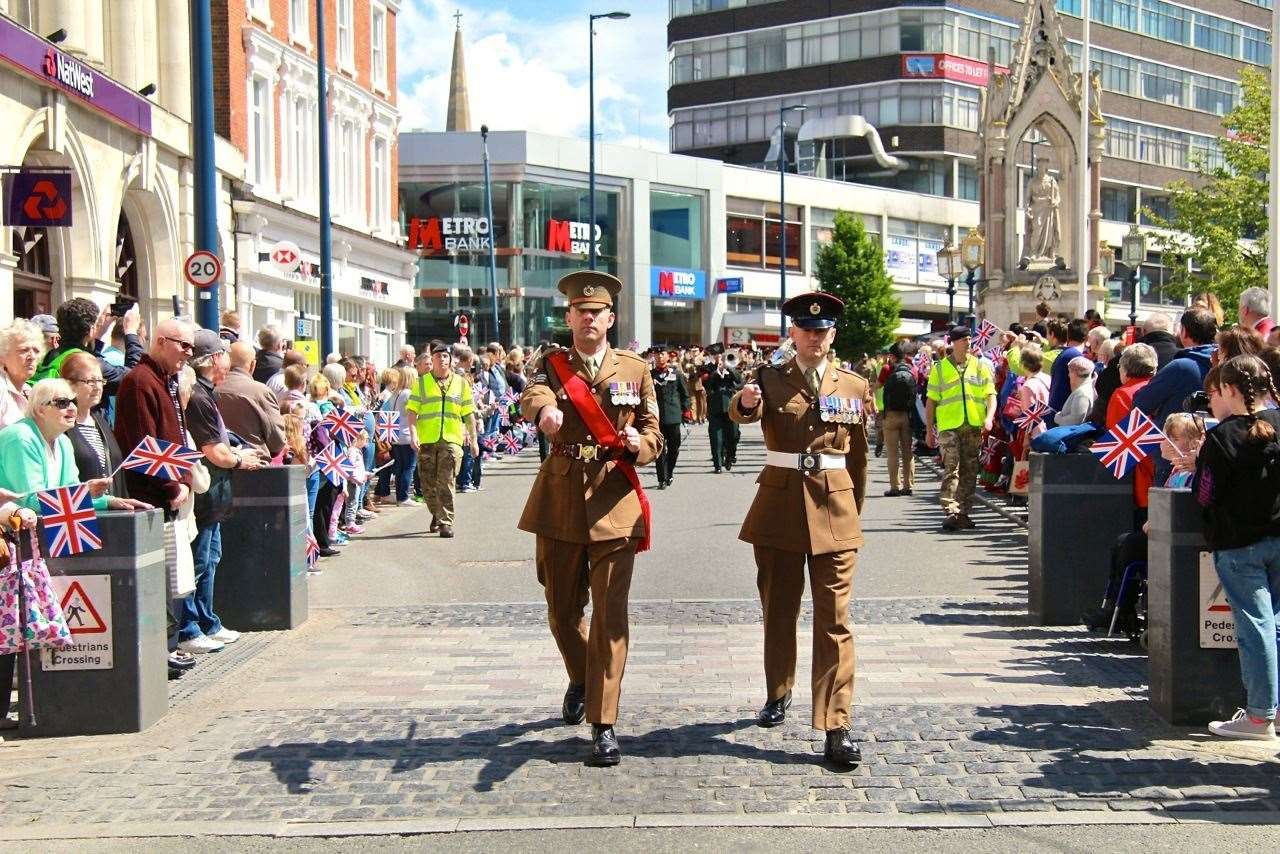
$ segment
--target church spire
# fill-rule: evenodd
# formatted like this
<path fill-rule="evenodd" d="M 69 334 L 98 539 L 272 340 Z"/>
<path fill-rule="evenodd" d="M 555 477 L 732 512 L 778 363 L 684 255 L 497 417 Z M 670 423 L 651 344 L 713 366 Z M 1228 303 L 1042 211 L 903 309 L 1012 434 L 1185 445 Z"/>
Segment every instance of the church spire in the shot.
<path fill-rule="evenodd" d="M 470 121 L 469 104 L 463 52 L 463 44 L 461 28 L 461 11 L 455 13 L 456 26 L 453 50 L 446 124 L 446 132 L 460 131 L 465 132 L 470 131 Z"/>

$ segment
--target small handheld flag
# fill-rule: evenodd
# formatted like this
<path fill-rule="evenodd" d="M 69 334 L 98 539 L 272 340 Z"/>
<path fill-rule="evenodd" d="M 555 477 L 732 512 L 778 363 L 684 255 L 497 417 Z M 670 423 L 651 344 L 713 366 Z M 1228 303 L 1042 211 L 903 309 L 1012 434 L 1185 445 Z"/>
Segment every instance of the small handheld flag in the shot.
<path fill-rule="evenodd" d="M 306 533 L 305 550 L 306 563 L 309 570 L 313 568 L 317 562 L 320 556 L 320 548 L 313 532 L 309 531 Z"/>
<path fill-rule="evenodd" d="M 999 448 L 1002 442 L 994 436 L 988 436 L 984 441 L 980 451 L 980 461 L 985 466 L 991 465 L 995 458 Z"/>
<path fill-rule="evenodd" d="M 1037 400 L 1033 400 L 1030 405 L 1025 405 L 1019 414 L 1012 418 L 1012 422 L 1019 428 L 1024 430 L 1029 429 L 1049 415 L 1052 410 L 1045 404 Z"/>
<path fill-rule="evenodd" d="M 1103 438 L 1092 445 L 1089 449 L 1117 479 L 1122 478 L 1149 456 L 1165 437 L 1156 425 L 1140 410 L 1134 408 L 1125 419 L 1115 425 Z"/>
<path fill-rule="evenodd" d="M 202 452 L 147 435 L 122 462 L 117 470 L 122 469 L 133 471 L 146 475 L 172 481 L 180 480 L 181 476 L 190 471 L 203 456 Z"/>
<path fill-rule="evenodd" d="M 523 445 L 519 437 L 515 431 L 511 431 L 506 433 L 500 434 L 500 441 L 503 451 L 508 454 L 519 454 L 523 449 Z"/>
<path fill-rule="evenodd" d="M 322 421 L 329 429 L 330 435 L 345 442 L 355 441 L 363 431 L 363 424 L 357 416 L 344 410 L 336 409 L 325 416 Z"/>
<path fill-rule="evenodd" d="M 333 486 L 337 487 L 354 475 L 354 466 L 343 451 L 337 449 L 334 444 L 330 444 L 313 458 L 313 468 L 321 473 Z"/>
<path fill-rule="evenodd" d="M 1002 331 L 989 320 L 984 319 L 976 331 L 972 343 L 972 349 L 977 352 L 981 352 L 986 350 L 996 335 Z"/>
<path fill-rule="evenodd" d="M 401 418 L 399 412 L 375 412 L 375 436 L 379 440 L 389 444 L 394 442 L 401 429 Z"/>
<path fill-rule="evenodd" d="M 64 557 L 102 548 L 102 541 L 88 485 L 82 483 L 36 493 L 40 504 L 41 521 L 45 534 L 47 549 L 50 557 Z"/>

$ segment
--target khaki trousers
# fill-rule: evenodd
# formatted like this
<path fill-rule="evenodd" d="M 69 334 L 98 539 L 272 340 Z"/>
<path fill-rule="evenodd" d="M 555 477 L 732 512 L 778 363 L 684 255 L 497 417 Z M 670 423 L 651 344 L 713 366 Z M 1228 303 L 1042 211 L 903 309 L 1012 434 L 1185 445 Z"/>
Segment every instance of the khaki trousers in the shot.
<path fill-rule="evenodd" d="M 815 729 L 828 730 L 849 726 L 855 667 L 855 646 L 848 613 L 857 555 L 856 549 L 812 556 L 755 545 L 754 550 L 758 570 L 757 583 L 761 599 L 764 623 L 764 667 L 769 700 L 782 699 L 794 686 L 797 651 L 797 624 L 804 587 L 804 570 L 807 557 L 814 613 L 812 665 L 812 724 Z"/>
<path fill-rule="evenodd" d="M 981 428 L 963 424 L 957 429 L 940 432 L 938 438 L 945 471 L 940 490 L 940 502 L 945 514 L 969 514 L 975 490 L 982 434 Z"/>
<path fill-rule="evenodd" d="M 431 444 L 420 445 L 418 457 L 418 468 L 419 478 L 426 506 L 441 525 L 452 527 L 454 522 L 454 493 L 455 483 L 462 459 L 462 448 L 444 440 Z"/>
<path fill-rule="evenodd" d="M 585 686 L 586 721 L 594 724 L 615 725 L 617 718 L 622 681 L 629 645 L 628 598 L 638 539 L 624 538 L 588 544 L 573 543 L 538 535 L 536 542 L 536 564 L 538 581 L 543 585 L 548 608 L 549 627 L 561 654 L 571 683 Z M 589 627 L 584 615 L 589 596 L 593 614 Z"/>
<path fill-rule="evenodd" d="M 891 490 L 897 490 L 901 488 L 912 489 L 914 480 L 913 439 L 909 413 L 893 411 L 884 413 L 881 417 L 884 444 L 887 450 L 887 460 Z"/>
<path fill-rule="evenodd" d="M 707 393 L 705 388 L 691 389 L 691 409 L 694 421 L 698 423 L 706 422 L 708 416 L 707 399 Z"/>

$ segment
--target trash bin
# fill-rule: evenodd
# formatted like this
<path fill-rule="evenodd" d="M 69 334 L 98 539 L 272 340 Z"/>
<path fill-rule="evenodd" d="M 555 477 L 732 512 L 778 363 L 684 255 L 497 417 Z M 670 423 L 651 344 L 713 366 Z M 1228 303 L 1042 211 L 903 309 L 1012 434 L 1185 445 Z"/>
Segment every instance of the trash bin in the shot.
<path fill-rule="evenodd" d="M 1217 587 L 1216 575 L 1210 570 L 1202 530 L 1201 508 L 1189 490 L 1154 488 L 1149 492 L 1148 609 L 1149 700 L 1157 713 L 1171 724 L 1191 726 L 1230 718 L 1246 699 L 1231 630 L 1232 618 Z"/>
<path fill-rule="evenodd" d="M 1086 611 L 1099 607 L 1106 589 L 1112 548 L 1119 536 L 1133 529 L 1132 476 L 1117 481 L 1091 453 L 1050 454 L 1032 453 L 1029 458 L 1030 470 L 1028 528 L 1029 566 L 1029 614 L 1038 625 L 1077 625 Z"/>
<path fill-rule="evenodd" d="M 308 618 L 306 535 L 309 527 L 304 466 L 282 466 L 249 471 L 236 471 L 233 475 L 233 513 L 221 523 L 222 558 L 217 570 L 214 592 L 215 611 L 225 625 L 236 630 L 280 630 L 300 627 Z"/>
<path fill-rule="evenodd" d="M 25 736 L 61 736 L 143 732 L 167 712 L 167 588 L 162 510 L 135 513 L 110 511 L 97 514 L 103 548 L 69 557 L 47 559 L 51 579 L 77 646 L 67 650 L 32 652 L 31 676 L 35 723 L 29 718 L 25 698 L 20 704 L 20 733 Z"/>

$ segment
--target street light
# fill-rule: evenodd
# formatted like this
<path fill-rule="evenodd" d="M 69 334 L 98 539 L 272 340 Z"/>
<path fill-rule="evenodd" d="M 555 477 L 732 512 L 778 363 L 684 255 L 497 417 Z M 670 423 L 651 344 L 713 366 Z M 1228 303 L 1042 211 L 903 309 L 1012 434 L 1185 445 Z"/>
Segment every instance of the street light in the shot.
<path fill-rule="evenodd" d="M 808 106 L 801 104 L 788 107 L 780 105 L 779 110 L 779 157 L 780 195 L 780 306 L 786 302 L 786 266 L 787 254 L 785 196 L 786 155 L 785 136 L 785 114 L 789 111 L 803 113 Z M 786 316 L 780 312 L 780 339 L 786 337 Z M 766 258 L 767 256 L 767 226 L 766 228 Z"/>
<path fill-rule="evenodd" d="M 974 300 L 975 272 L 978 268 L 983 267 L 985 262 L 985 241 L 981 231 L 975 228 L 970 230 L 961 243 L 960 250 L 963 265 L 967 270 L 966 280 L 968 291 L 968 311 L 967 322 L 972 332 L 976 326 L 976 318 Z"/>
<path fill-rule="evenodd" d="M 496 255 L 495 244 L 496 226 L 494 221 L 489 152 L 487 142 L 489 130 L 487 125 L 482 125 L 480 131 L 482 140 L 485 200 L 486 210 L 485 216 L 488 222 L 488 275 L 491 294 L 491 305 L 494 322 L 494 340 L 501 342 L 500 320 L 498 304 L 498 290 L 496 272 Z"/>
<path fill-rule="evenodd" d="M 1111 280 L 1114 277 L 1116 268 L 1116 258 L 1114 249 L 1105 240 L 1100 242 L 1099 249 L 1099 267 L 1103 277 L 1104 282 Z"/>
<path fill-rule="evenodd" d="M 948 324 L 952 324 L 954 320 L 954 299 L 956 292 L 955 284 L 962 268 L 961 250 L 953 245 L 949 238 L 947 244 L 936 253 L 937 267 L 938 272 L 947 282 L 948 310 Z"/>
<path fill-rule="evenodd" d="M 1136 332 L 1138 293 L 1138 284 L 1141 267 L 1146 260 L 1147 252 L 1147 241 L 1145 236 L 1134 222 L 1129 232 L 1124 235 L 1122 242 L 1122 256 L 1124 264 L 1129 268 L 1129 276 L 1131 284 L 1131 300 L 1130 323 Z"/>
<path fill-rule="evenodd" d="M 594 271 L 597 266 L 596 235 L 595 180 L 596 173 L 595 162 L 596 141 L 595 136 L 594 61 L 594 22 L 599 19 L 622 20 L 629 18 L 631 13 L 622 11 L 615 11 L 610 13 L 589 14 L 589 208 L 589 268 Z"/>

